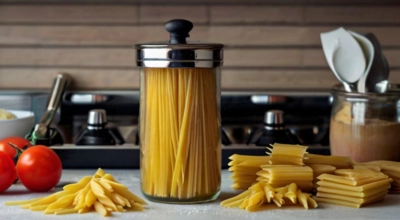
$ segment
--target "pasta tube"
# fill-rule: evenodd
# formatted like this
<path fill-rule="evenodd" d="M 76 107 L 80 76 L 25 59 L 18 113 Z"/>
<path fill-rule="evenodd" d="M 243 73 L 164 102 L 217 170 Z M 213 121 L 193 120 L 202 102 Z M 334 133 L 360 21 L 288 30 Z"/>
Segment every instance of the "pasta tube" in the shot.
<path fill-rule="evenodd" d="M 63 191 L 57 192 L 46 197 L 22 201 L 17 201 L 5 202 L 5 205 L 18 205 L 24 208 L 28 208 L 32 211 L 42 211 L 46 214 L 54 214 L 59 215 L 63 214 L 78 213 L 80 214 L 89 212 L 94 210 L 103 216 L 110 215 L 112 211 L 123 212 L 125 209 L 130 210 L 143 211 L 143 205 L 148 205 L 145 201 L 131 192 L 123 185 L 117 182 L 110 174 L 106 174 L 100 167 L 93 176 L 89 177 L 88 176 L 84 177 L 76 183 L 67 185 L 63 187 Z"/>
<path fill-rule="evenodd" d="M 264 210 L 271 208 L 271 204 L 275 204 L 278 208 L 285 205 L 291 205 L 298 204 L 302 205 L 305 209 L 312 208 L 317 208 L 317 203 L 311 198 L 311 194 L 303 193 L 298 189 L 296 184 L 292 183 L 286 186 L 278 188 L 274 188 L 269 184 L 265 182 L 258 182 L 250 187 L 242 193 L 234 197 L 225 200 L 220 203 L 220 205 L 226 208 L 230 208 L 237 207 L 241 209 L 244 209 L 249 212 Z"/>

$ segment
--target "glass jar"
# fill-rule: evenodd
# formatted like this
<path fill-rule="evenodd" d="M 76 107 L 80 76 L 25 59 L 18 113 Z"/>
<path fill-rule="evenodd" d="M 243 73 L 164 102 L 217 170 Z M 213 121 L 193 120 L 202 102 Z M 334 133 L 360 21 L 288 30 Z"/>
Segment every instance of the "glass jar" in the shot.
<path fill-rule="evenodd" d="M 332 155 L 345 156 L 350 156 L 356 162 L 366 162 L 376 160 L 387 160 L 398 161 L 400 152 L 400 126 L 399 109 L 400 91 L 390 90 L 385 93 L 363 93 L 345 92 L 341 86 L 336 86 L 332 89 L 333 99 L 333 103 L 330 124 L 330 147 Z"/>
<path fill-rule="evenodd" d="M 166 22 L 166 29 L 170 32 L 171 38 L 169 42 L 160 42 L 136 45 L 137 53 L 137 64 L 141 67 L 140 80 L 140 112 L 139 125 L 141 184 L 141 189 L 146 198 L 152 201 L 170 203 L 195 203 L 215 200 L 220 193 L 221 177 L 220 94 L 220 67 L 222 63 L 222 44 L 187 43 L 186 38 L 192 27 L 192 23 L 188 21 L 179 19 Z"/>

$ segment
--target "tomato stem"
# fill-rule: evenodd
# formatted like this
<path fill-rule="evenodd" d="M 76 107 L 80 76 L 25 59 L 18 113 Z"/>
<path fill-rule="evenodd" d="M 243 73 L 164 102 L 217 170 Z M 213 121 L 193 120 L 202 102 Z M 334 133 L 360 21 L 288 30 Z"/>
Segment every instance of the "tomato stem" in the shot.
<path fill-rule="evenodd" d="M 19 148 L 14 144 L 10 142 L 8 142 L 9 145 L 16 150 L 16 155 L 12 158 L 14 162 L 15 166 L 16 165 L 20 156 L 23 152 L 24 149 L 25 151 L 28 147 L 28 145 L 26 145 L 21 149 Z"/>

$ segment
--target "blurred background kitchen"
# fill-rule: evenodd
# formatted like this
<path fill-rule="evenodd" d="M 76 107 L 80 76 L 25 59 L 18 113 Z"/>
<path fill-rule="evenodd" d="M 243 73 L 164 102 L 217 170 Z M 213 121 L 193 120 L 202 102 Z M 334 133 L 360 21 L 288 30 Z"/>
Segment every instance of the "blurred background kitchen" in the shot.
<path fill-rule="evenodd" d="M 79 0 L 66 1 L 60 0 L 40 0 L 36 1 L 16 0 L 0 0 L 0 89 L 49 89 L 58 71 L 66 71 L 74 77 L 73 89 L 138 89 L 139 83 L 133 44 L 168 39 L 168 34 L 163 27 L 165 22 L 174 18 L 184 18 L 193 22 L 195 27 L 191 32 L 192 40 L 222 43 L 226 45 L 224 67 L 222 73 L 222 88 L 231 90 L 235 89 L 275 89 L 284 90 L 303 89 L 329 90 L 337 81 L 329 69 L 322 51 L 319 34 L 341 26 L 358 32 L 374 32 L 380 41 L 391 68 L 390 80 L 400 82 L 400 3 L 396 0 L 327 0 L 323 1 L 315 0 L 174 0 L 170 1 L 156 0 Z"/>
<path fill-rule="evenodd" d="M 342 27 L 361 33 L 372 32 L 377 36 L 390 66 L 390 81 L 400 83 L 400 2 L 396 0 L 204 0 L 69 0 L 40 0 L 36 1 L 18 0 L 0 0 L 0 101 L 10 103 L 11 107 L 34 110 L 36 118 L 40 118 L 45 107 L 47 95 L 58 72 L 67 72 L 72 79 L 54 122 L 63 131 L 64 143 L 75 143 L 77 135 L 87 119 L 89 109 L 97 108 L 106 109 L 110 124 L 118 127 L 127 143 L 134 143 L 136 135 L 131 128 L 137 125 L 139 78 L 139 70 L 136 66 L 134 44 L 170 39 L 163 26 L 167 20 L 178 18 L 188 19 L 194 23 L 190 40 L 225 44 L 221 86 L 223 94 L 221 107 L 223 124 L 240 124 L 240 129 L 225 127 L 230 142 L 242 144 L 247 141 L 247 128 L 262 123 L 264 112 L 270 109 L 283 109 L 294 134 L 298 132 L 293 128 L 308 124 L 314 136 L 319 135 L 318 140 L 300 141 L 304 144 L 314 144 L 322 141 L 328 130 L 330 90 L 338 81 L 329 69 L 321 47 L 320 33 Z M 231 118 L 237 119 L 235 112 L 244 115 L 244 119 L 231 122 Z M 318 133 L 322 123 L 323 136 Z M 233 138 L 228 130 L 237 133 Z M 87 95 L 97 94 L 87 100 Z M 313 120 L 304 123 L 304 118 Z M 325 138 L 323 146 L 329 143 Z"/>
<path fill-rule="evenodd" d="M 177 0 L 168 1 L 158 0 L 116 0 L 46 1 L 0 0 L 0 89 L 32 88 L 37 89 L 51 88 L 53 78 L 58 71 L 67 71 L 75 78 L 73 88 L 84 89 L 135 89 L 139 87 L 138 75 L 132 45 L 136 43 L 162 40 L 168 38 L 168 33 L 161 28 L 166 21 L 173 18 L 184 18 L 192 21 L 195 27 L 191 33 L 198 41 L 219 42 L 226 44 L 222 89 L 328 89 L 337 82 L 329 70 L 321 49 L 319 33 L 341 26 L 360 32 L 374 32 L 380 41 L 391 67 L 391 80 L 399 81 L 400 51 L 400 28 L 400 3 L 395 0 L 328 0 L 324 1 L 312 0 Z"/>

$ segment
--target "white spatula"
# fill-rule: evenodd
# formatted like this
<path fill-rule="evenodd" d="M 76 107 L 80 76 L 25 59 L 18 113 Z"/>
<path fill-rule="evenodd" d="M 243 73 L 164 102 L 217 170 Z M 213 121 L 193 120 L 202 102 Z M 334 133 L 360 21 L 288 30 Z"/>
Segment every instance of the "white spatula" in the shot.
<path fill-rule="evenodd" d="M 366 93 L 367 91 L 366 82 L 371 66 L 373 62 L 375 50 L 373 44 L 365 37 L 357 33 L 348 30 L 348 31 L 357 41 L 361 47 L 365 58 L 367 62 L 366 67 L 363 74 L 361 76 L 357 82 L 357 91 L 360 93 Z"/>
<path fill-rule="evenodd" d="M 364 73 L 366 65 L 366 61 L 361 47 L 351 34 L 341 27 L 335 30 L 329 32 L 321 33 L 321 39 L 323 50 L 329 66 L 339 81 L 343 83 L 346 91 L 350 91 L 357 92 L 357 82 Z"/>

